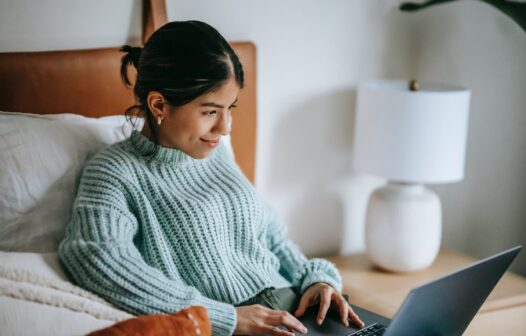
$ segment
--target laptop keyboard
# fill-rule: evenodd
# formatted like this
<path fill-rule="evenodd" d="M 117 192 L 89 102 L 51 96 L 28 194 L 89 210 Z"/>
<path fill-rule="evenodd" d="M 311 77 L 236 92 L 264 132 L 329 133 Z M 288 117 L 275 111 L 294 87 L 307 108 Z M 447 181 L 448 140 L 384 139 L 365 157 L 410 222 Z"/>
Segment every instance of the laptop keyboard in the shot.
<path fill-rule="evenodd" d="M 378 335 L 378 336 L 382 335 L 386 331 L 386 327 L 377 323 L 375 323 L 365 328 L 359 330 L 353 333 L 348 335 L 349 336 L 371 336 Z"/>

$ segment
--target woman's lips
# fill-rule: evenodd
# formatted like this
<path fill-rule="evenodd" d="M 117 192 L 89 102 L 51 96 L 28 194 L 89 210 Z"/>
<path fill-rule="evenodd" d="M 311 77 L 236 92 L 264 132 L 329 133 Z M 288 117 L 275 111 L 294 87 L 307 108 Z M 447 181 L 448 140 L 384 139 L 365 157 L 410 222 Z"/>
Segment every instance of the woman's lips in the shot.
<path fill-rule="evenodd" d="M 212 148 L 216 147 L 219 143 L 219 138 L 215 140 L 209 140 L 200 138 L 201 142 L 202 141 L 208 146 Z"/>

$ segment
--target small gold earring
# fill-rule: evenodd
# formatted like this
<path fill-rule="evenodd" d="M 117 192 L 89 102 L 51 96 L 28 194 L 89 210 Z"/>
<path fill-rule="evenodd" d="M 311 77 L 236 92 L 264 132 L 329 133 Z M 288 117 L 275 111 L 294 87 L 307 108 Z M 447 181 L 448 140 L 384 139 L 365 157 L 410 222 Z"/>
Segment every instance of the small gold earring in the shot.
<path fill-rule="evenodd" d="M 157 118 L 157 124 L 160 125 L 161 125 L 162 119 L 161 115 L 160 117 L 159 115 Z"/>

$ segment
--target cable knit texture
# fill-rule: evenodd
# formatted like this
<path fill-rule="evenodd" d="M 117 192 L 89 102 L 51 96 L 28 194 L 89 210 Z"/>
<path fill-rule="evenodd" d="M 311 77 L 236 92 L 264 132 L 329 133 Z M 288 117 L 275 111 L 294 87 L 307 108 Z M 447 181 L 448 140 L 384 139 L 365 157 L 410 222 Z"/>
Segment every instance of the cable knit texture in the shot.
<path fill-rule="evenodd" d="M 317 282 L 326 282 L 341 292 L 341 278 L 334 264 L 322 259 L 307 259 L 295 244 L 286 238 L 286 226 L 277 213 L 264 202 L 243 174 L 224 145 L 220 144 L 206 159 L 197 160 L 176 149 L 157 146 L 157 151 L 150 160 L 147 155 L 156 148 L 155 144 L 138 132 L 133 132 L 130 138 L 109 147 L 95 155 L 84 169 L 74 206 L 72 218 L 66 229 L 66 235 L 59 247 L 59 256 L 69 275 L 77 284 L 96 293 L 117 306 L 133 314 L 172 313 L 196 304 L 207 307 L 214 335 L 231 335 L 236 327 L 236 313 L 234 305 L 243 302 L 269 287 L 296 287 L 302 292 L 309 286 Z"/>

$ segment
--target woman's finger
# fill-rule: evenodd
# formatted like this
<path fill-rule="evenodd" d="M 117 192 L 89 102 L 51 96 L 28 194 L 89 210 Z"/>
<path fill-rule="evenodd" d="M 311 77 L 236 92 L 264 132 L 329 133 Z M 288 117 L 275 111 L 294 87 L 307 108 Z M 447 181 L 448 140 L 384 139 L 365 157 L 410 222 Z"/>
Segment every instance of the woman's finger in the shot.
<path fill-rule="evenodd" d="M 286 327 L 294 331 L 294 330 L 301 333 L 306 333 L 307 329 L 301 322 L 292 315 L 286 311 L 282 310 L 276 310 L 271 313 L 270 324 L 274 326 L 281 325 Z"/>
<path fill-rule="evenodd" d="M 349 312 L 350 307 L 343 297 L 338 292 L 338 294 L 335 298 L 335 302 L 339 305 L 340 317 L 341 315 L 342 322 L 345 326 L 349 326 L 348 320 L 349 318 Z"/>
<path fill-rule="evenodd" d="M 288 331 L 278 328 L 277 326 L 265 325 L 260 328 L 262 333 L 267 335 L 271 334 L 269 335 L 289 336 L 295 336 L 293 332 Z"/>
<path fill-rule="evenodd" d="M 348 315 L 351 320 L 360 328 L 362 328 L 366 325 L 364 323 L 359 317 L 353 310 L 351 306 L 349 305 Z"/>
<path fill-rule="evenodd" d="M 302 296 L 300 302 L 296 311 L 294 314 L 297 317 L 299 317 L 303 315 L 308 307 L 309 305 L 311 292 L 307 292 L 306 294 Z"/>
<path fill-rule="evenodd" d="M 318 315 L 317 320 L 318 325 L 322 324 L 325 318 L 327 312 L 331 304 L 332 289 L 328 288 L 323 290 L 320 294 L 320 306 Z"/>

